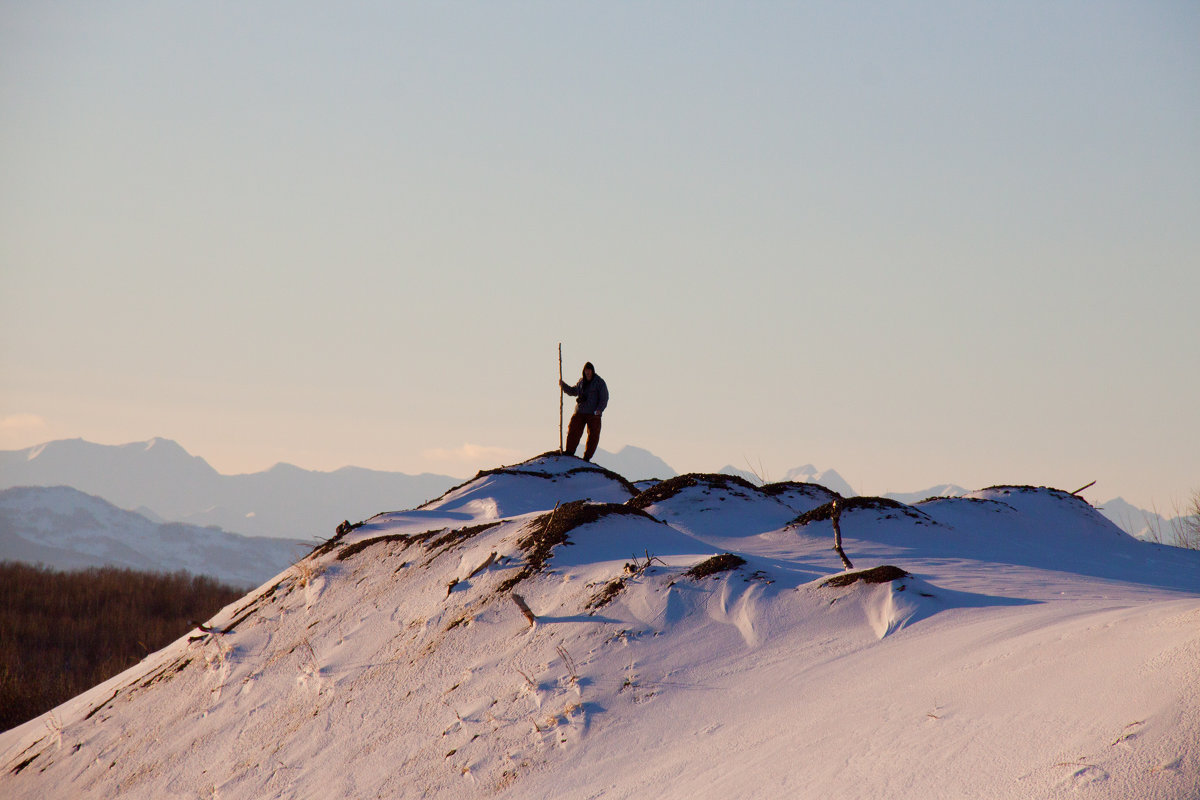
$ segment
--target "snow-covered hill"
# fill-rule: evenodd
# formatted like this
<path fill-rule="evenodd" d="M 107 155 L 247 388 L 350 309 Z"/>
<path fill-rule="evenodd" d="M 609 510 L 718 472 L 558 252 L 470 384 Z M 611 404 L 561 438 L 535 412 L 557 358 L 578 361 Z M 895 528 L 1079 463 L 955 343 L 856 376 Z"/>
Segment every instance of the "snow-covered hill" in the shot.
<path fill-rule="evenodd" d="M 40 564 L 57 569 L 69 570 L 97 566 L 112 566 L 159 572 L 187 571 L 210 576 L 237 587 L 255 586 L 297 560 L 306 550 L 303 542 L 287 539 L 240 536 L 223 531 L 175 523 L 159 523 L 133 512 L 121 510 L 104 500 L 67 487 L 20 487 L 0 491 L 0 559 Z"/>
<path fill-rule="evenodd" d="M 1039 487 L 997 487 L 911 506 L 881 498 L 839 499 L 839 526 L 855 570 L 845 571 L 832 549 L 832 491 L 810 483 L 756 486 L 731 475 L 685 475 L 638 490 L 621 477 L 575 459 L 547 454 L 511 468 L 489 471 L 422 507 L 370 517 L 133 669 L 0 737 L 0 795 L 6 797 L 241 798 L 413 797 L 624 798 L 826 797 L 831 798 L 1188 798 L 1200 796 L 1200 554 L 1135 541 L 1074 495 Z"/>

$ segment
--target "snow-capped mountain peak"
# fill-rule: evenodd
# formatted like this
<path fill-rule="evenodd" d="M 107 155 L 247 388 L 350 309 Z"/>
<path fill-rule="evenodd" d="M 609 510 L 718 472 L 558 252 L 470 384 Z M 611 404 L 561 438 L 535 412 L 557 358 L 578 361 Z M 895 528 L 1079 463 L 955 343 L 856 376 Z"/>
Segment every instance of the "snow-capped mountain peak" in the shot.
<path fill-rule="evenodd" d="M 819 484 L 848 497 L 858 494 L 843 477 L 836 470 L 830 469 L 819 472 L 812 463 L 788 470 L 783 480 Z"/>

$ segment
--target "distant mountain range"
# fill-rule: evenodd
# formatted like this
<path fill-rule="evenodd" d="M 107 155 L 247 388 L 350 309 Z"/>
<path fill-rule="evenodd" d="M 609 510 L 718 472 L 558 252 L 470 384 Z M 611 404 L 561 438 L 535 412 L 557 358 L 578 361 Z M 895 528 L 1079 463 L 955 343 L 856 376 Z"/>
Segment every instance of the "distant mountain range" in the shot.
<path fill-rule="evenodd" d="M 304 543 L 280 538 L 250 537 L 179 523 L 156 523 L 134 512 L 122 510 L 103 500 L 68 487 L 19 487 L 0 491 L 0 559 L 40 564 L 63 571 L 98 566 L 114 566 L 154 572 L 173 572 L 181 570 L 212 577 L 239 588 L 255 587 L 288 567 L 311 549 Z"/>
<path fill-rule="evenodd" d="M 679 474 L 664 461 L 649 451 L 633 446 L 626 446 L 616 453 L 612 453 L 599 448 L 592 460 L 597 464 L 615 472 L 631 481 L 655 478 L 664 479 L 675 477 Z"/>
<path fill-rule="evenodd" d="M 1198 521 L 1195 517 L 1178 513 L 1181 509 L 1175 508 L 1176 516 L 1166 517 L 1156 512 L 1139 508 L 1127 502 L 1121 496 L 1106 502 L 1097 508 L 1101 513 L 1119 527 L 1139 539 L 1177 546 L 1194 546 Z"/>
<path fill-rule="evenodd" d="M 812 463 L 789 470 L 780 480 L 819 484 L 846 497 L 854 496 L 858 494 L 843 477 L 833 469 L 818 471 Z M 740 469 L 731 465 L 727 465 L 719 469 L 719 473 L 739 476 L 756 485 L 762 484 L 764 480 L 773 481 L 772 475 L 759 475 L 751 471 Z"/>
<path fill-rule="evenodd" d="M 248 535 L 310 540 L 329 537 L 342 519 L 357 521 L 381 512 L 416 507 L 463 481 L 461 477 L 424 473 L 418 475 L 347 467 L 331 472 L 312 471 L 281 463 L 264 472 L 225 476 L 172 440 L 155 438 L 148 441 L 113 446 L 90 443 L 80 439 L 55 441 L 23 450 L 0 452 L 0 489 L 19 486 L 68 486 L 104 499 L 118 507 L 135 511 L 153 522 L 176 522 Z M 645 449 L 627 445 L 616 453 L 599 449 L 594 462 L 630 479 L 671 478 L 679 474 L 669 464 Z M 1122 529 L 1141 538 L 1152 538 L 1154 530 L 1165 530 L 1171 522 L 1116 498 L 1102 505 L 1101 511 Z M 847 497 L 858 494 L 835 469 L 819 470 L 811 463 L 789 470 L 781 479 L 820 484 Z M 932 496 L 960 496 L 969 490 L 956 484 L 942 484 L 918 491 L 887 493 L 887 497 L 909 504 Z M 756 484 L 761 482 L 755 473 L 726 464 L 719 472 L 741 476 Z"/>
<path fill-rule="evenodd" d="M 803 466 L 791 469 L 779 480 L 818 484 L 847 497 L 858 494 L 841 475 L 832 469 L 819 472 L 811 463 Z M 773 475 L 762 475 L 727 464 L 718 470 L 718 473 L 739 476 L 756 485 L 776 480 Z"/>
<path fill-rule="evenodd" d="M 93 444 L 80 439 L 57 441 L 24 450 L 0 452 L 0 488 L 19 486 L 69 486 L 158 521 L 168 520 L 244 534 L 309 540 L 329 537 L 342 519 L 356 521 L 379 512 L 410 508 L 438 496 L 461 479 L 435 474 L 410 475 L 348 467 L 332 472 L 316 472 L 281 463 L 263 472 L 239 475 L 223 475 L 170 439 L 156 438 L 149 441 L 115 446 Z"/>

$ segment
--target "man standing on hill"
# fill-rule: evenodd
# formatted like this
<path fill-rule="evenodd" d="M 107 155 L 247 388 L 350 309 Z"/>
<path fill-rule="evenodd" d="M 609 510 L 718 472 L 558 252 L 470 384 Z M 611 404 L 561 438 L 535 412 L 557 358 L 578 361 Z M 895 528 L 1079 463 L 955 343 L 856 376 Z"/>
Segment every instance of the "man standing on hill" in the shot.
<path fill-rule="evenodd" d="M 572 387 L 559 380 L 561 390 L 567 394 L 577 398 L 575 411 L 569 422 L 565 450 L 568 455 L 574 455 L 586 426 L 588 435 L 583 458 L 590 461 L 597 449 L 601 428 L 601 416 L 607 405 L 609 396 L 605 381 L 596 374 L 592 362 L 587 362 L 583 368 L 581 379 Z"/>

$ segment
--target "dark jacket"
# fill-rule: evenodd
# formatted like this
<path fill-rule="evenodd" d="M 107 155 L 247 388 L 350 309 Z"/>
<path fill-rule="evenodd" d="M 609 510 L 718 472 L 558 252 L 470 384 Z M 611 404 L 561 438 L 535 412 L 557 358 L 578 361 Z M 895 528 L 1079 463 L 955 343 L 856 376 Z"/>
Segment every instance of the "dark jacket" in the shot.
<path fill-rule="evenodd" d="M 604 411 L 610 398 L 605 381 L 597 374 L 593 373 L 593 377 L 591 381 L 582 378 L 573 386 L 563 385 L 563 390 L 566 394 L 576 397 L 576 413 L 588 415 L 600 413 Z"/>

